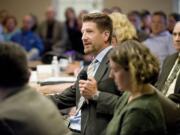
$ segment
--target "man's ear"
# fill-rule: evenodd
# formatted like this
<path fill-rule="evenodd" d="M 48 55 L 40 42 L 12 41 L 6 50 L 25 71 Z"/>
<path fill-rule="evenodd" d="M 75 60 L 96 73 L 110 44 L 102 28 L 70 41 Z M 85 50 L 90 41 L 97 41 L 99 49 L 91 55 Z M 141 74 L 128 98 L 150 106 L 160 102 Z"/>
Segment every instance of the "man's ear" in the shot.
<path fill-rule="evenodd" d="M 104 41 L 108 41 L 110 34 L 110 32 L 108 31 L 104 31 L 103 34 Z"/>

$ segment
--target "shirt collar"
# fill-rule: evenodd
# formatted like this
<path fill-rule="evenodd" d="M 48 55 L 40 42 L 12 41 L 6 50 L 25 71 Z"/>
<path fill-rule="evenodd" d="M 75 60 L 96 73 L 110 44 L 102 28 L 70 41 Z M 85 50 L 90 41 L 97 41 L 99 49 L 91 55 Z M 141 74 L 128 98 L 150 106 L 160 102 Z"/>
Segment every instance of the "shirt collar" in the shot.
<path fill-rule="evenodd" d="M 98 60 L 96 61 L 101 62 L 104 57 L 107 53 L 112 47 L 111 45 L 109 46 L 104 49 L 96 56 L 94 60 Z"/>

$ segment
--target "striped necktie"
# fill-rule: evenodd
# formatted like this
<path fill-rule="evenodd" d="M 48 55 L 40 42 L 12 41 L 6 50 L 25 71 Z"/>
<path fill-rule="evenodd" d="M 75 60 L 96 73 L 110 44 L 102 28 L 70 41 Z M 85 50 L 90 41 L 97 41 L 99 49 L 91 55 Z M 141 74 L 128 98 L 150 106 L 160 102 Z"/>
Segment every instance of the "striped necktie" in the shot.
<path fill-rule="evenodd" d="M 176 77 L 178 72 L 180 69 L 180 55 L 178 58 L 178 61 L 173 70 L 171 74 L 167 79 L 165 82 L 165 83 L 161 90 L 162 90 L 163 94 L 165 95 L 167 92 L 171 84 Z"/>
<path fill-rule="evenodd" d="M 87 73 L 88 77 L 93 77 L 94 76 L 95 68 L 96 70 L 96 65 L 98 61 L 99 60 L 93 60 L 91 64 L 89 65 L 87 69 Z"/>

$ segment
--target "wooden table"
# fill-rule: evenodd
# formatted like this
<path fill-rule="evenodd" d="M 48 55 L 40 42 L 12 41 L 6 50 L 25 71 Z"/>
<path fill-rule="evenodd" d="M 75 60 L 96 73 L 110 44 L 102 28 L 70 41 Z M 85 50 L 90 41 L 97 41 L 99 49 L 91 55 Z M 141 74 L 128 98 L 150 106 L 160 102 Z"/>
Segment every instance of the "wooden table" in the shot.
<path fill-rule="evenodd" d="M 41 85 L 36 82 L 41 78 L 38 76 L 43 76 L 47 77 L 42 79 L 46 79 L 46 78 L 51 76 L 51 74 L 47 73 L 47 74 L 45 73 L 44 75 L 40 75 L 35 71 L 33 71 L 33 77 L 34 77 L 32 81 L 31 79 L 33 78 L 31 78 L 29 83 L 30 83 L 31 86 L 36 88 L 38 92 L 39 92 L 46 95 L 51 94 L 60 93 L 67 88 L 73 84 L 74 83 L 67 83 L 51 85 L 39 86 Z M 73 73 L 77 74 L 80 68 L 79 69 L 80 65 L 80 62 L 76 62 L 78 61 L 74 62 L 68 65 L 68 66 L 65 71 L 60 73 L 61 76 L 67 76 L 75 74 Z M 40 61 L 32 61 L 28 63 L 30 68 L 32 69 L 36 69 L 37 65 L 41 65 L 43 63 Z"/>
<path fill-rule="evenodd" d="M 28 67 L 33 70 L 36 70 L 37 65 L 39 65 L 44 64 L 39 60 L 35 61 L 28 61 Z"/>

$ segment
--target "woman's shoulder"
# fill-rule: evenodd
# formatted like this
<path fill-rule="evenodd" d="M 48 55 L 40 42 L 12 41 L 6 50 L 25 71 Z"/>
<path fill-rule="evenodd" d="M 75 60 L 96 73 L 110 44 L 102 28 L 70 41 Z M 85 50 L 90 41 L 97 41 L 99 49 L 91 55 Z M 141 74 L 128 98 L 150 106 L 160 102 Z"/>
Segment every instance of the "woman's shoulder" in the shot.
<path fill-rule="evenodd" d="M 131 102 L 127 105 L 127 110 L 136 110 L 134 109 L 138 110 L 142 110 L 143 112 L 143 110 L 147 112 L 148 111 L 157 111 L 155 110 L 161 111 L 161 105 L 159 101 L 158 94 L 155 92 L 151 94 L 144 95 L 138 98 Z"/>

